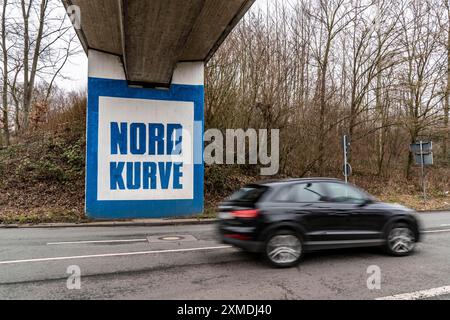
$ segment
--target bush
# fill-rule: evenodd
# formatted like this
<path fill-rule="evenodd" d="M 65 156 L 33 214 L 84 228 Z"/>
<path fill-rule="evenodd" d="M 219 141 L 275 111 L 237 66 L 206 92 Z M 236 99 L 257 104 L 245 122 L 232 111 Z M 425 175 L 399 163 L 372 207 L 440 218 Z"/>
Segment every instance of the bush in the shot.
<path fill-rule="evenodd" d="M 15 139 L 17 143 L 7 148 L 0 149 L 0 171 L 2 178 L 0 182 L 0 221 L 31 222 L 56 221 L 79 221 L 84 215 L 84 172 L 86 139 L 85 138 L 85 117 L 86 99 L 81 96 L 72 98 L 72 104 L 62 111 L 51 116 L 49 122 L 21 135 Z"/>

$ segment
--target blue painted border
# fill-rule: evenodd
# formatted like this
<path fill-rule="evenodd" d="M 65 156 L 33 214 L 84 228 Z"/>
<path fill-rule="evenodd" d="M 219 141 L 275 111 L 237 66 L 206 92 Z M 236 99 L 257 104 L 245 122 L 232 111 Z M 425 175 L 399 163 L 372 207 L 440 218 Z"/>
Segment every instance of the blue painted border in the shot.
<path fill-rule="evenodd" d="M 203 188 L 204 176 L 204 164 L 194 164 L 194 198 L 190 200 L 156 200 L 98 201 L 97 194 L 98 152 L 99 96 L 108 97 L 146 99 L 177 101 L 194 101 L 194 120 L 202 123 L 201 137 L 194 137 L 194 149 L 196 153 L 200 152 L 203 160 L 204 103 L 204 87 L 189 85 L 172 85 L 169 90 L 157 89 L 146 89 L 129 87 L 127 81 L 96 78 L 90 77 L 88 81 L 87 133 L 86 187 L 86 196 L 85 211 L 90 218 L 99 219 L 144 218 L 150 218 L 191 215 L 203 212 L 204 202 L 204 192 Z"/>

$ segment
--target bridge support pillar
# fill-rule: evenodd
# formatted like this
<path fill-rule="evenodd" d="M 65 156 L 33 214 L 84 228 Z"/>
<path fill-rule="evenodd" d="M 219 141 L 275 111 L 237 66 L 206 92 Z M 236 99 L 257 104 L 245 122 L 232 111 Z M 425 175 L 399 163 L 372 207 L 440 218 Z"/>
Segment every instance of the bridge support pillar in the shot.
<path fill-rule="evenodd" d="M 86 212 L 89 217 L 96 219 L 148 218 L 191 215 L 203 212 L 203 178 L 204 174 L 203 157 L 204 96 L 204 62 L 178 63 L 173 74 L 172 82 L 169 88 L 147 88 L 128 83 L 126 79 L 125 70 L 120 57 L 89 49 L 89 69 L 87 123 L 86 196 Z"/>

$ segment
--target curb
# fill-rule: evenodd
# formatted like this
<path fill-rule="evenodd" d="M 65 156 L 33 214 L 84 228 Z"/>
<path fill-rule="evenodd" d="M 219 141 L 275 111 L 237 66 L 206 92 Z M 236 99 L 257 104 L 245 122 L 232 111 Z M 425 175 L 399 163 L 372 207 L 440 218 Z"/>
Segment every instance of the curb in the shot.
<path fill-rule="evenodd" d="M 192 218 L 190 219 L 142 219 L 127 221 L 101 221 L 95 222 L 73 223 L 53 223 L 31 224 L 0 224 L 0 229 L 37 228 L 62 228 L 85 227 L 142 227 L 146 226 L 150 227 L 155 226 L 172 226 L 195 225 L 199 225 L 214 224 L 218 219 L 198 219 Z M 450 213 L 450 210 L 435 210 L 431 211 L 416 211 L 420 214 L 437 213 Z"/>
<path fill-rule="evenodd" d="M 437 213 L 450 213 L 450 209 L 440 209 L 438 210 L 418 210 L 417 212 L 420 214 Z"/>
<path fill-rule="evenodd" d="M 132 227 L 155 226 L 171 226 L 194 225 L 201 225 L 212 224 L 216 222 L 216 219 L 165 219 L 147 219 L 143 220 L 121 221 L 85 222 L 87 223 L 53 223 L 31 224 L 25 224 L 21 225 L 17 224 L 0 224 L 0 229 L 16 229 L 21 228 L 25 229 L 38 228 L 62 228 L 85 227 Z"/>

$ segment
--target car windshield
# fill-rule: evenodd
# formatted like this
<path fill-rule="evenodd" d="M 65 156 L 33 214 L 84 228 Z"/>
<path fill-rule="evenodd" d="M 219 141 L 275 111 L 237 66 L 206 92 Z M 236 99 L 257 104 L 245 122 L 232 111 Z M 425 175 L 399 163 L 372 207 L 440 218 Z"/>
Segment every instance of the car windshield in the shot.
<path fill-rule="evenodd" d="M 230 196 L 229 200 L 234 201 L 253 202 L 256 202 L 263 194 L 267 189 L 267 187 L 254 185 L 255 186 L 247 186 L 242 188 Z"/>

